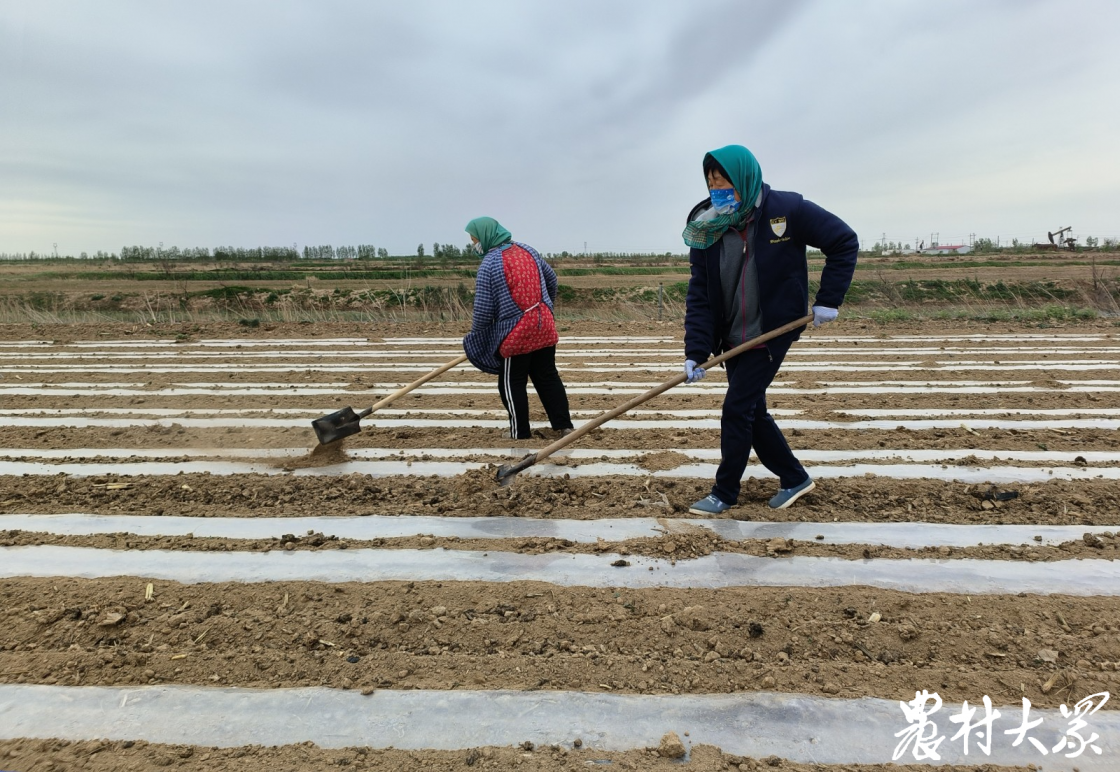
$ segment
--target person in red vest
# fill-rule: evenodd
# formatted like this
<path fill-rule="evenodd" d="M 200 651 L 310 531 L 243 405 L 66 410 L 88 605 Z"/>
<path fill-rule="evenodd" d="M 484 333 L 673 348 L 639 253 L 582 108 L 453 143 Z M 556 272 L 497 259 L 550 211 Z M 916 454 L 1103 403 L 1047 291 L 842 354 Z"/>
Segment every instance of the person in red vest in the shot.
<path fill-rule="evenodd" d="M 490 216 L 470 220 L 466 228 L 475 251 L 483 256 L 477 275 L 471 330 L 464 339 L 464 350 L 472 364 L 483 372 L 498 375 L 500 397 L 509 415 L 511 439 L 531 438 L 527 384 L 531 379 L 552 427 L 564 436 L 573 429 L 565 387 L 556 368 L 555 355 L 558 339 L 553 310 L 558 283 L 555 272 L 532 247 L 512 240 L 511 233 Z"/>

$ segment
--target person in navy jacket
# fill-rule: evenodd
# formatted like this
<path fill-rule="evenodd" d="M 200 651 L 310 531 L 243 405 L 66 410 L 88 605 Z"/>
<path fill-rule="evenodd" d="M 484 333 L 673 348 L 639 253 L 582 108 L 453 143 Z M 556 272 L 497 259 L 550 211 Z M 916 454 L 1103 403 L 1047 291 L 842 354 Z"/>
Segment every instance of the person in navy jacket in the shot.
<path fill-rule="evenodd" d="M 691 274 L 686 301 L 685 330 L 685 375 L 689 384 L 705 377 L 701 366 L 708 358 L 805 316 L 808 303 L 808 274 L 806 246 L 821 249 L 826 263 L 813 307 L 814 327 L 835 319 L 850 284 L 857 259 L 858 239 L 854 231 L 837 217 L 796 193 L 773 190 L 763 182 L 759 163 L 746 147 L 732 145 L 706 153 L 702 164 L 710 195 L 691 210 L 683 236 L 690 249 Z M 785 508 L 816 487 L 813 481 L 792 452 L 766 406 L 766 393 L 789 348 L 805 328 L 801 327 L 726 361 L 728 386 L 721 421 L 721 460 L 711 494 L 689 507 L 692 514 L 716 515 L 736 505 L 752 445 L 760 462 L 780 479 L 780 490 L 769 502 L 770 508 Z"/>

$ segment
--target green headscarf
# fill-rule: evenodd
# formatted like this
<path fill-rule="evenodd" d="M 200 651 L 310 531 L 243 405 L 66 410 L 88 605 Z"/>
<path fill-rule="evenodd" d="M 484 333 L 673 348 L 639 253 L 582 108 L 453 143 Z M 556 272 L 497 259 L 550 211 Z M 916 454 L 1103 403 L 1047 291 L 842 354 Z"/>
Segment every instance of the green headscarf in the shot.
<path fill-rule="evenodd" d="M 476 238 L 480 243 L 483 254 L 512 240 L 512 234 L 494 219 L 489 217 L 481 217 L 470 220 L 465 229 L 468 234 Z"/>
<path fill-rule="evenodd" d="M 762 173 L 757 160 L 747 148 L 739 145 L 730 145 L 707 153 L 725 170 L 728 180 L 739 195 L 741 202 L 739 209 L 732 213 L 705 220 L 695 220 L 688 223 L 683 233 L 684 243 L 690 247 L 704 249 L 717 242 L 728 229 L 742 230 L 753 211 L 762 187 Z"/>

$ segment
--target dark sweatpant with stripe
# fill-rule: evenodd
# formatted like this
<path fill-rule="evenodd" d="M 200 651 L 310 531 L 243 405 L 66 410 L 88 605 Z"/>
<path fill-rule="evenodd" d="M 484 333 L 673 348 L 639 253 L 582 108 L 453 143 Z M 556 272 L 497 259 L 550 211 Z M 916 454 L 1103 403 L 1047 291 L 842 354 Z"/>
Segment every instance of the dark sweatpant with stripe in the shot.
<path fill-rule="evenodd" d="M 530 439 L 530 431 L 527 383 L 531 380 L 545 410 L 552 428 L 558 430 L 573 428 L 565 389 L 555 364 L 555 345 L 526 354 L 518 355 L 503 360 L 498 384 L 502 402 L 509 414 L 511 439 Z"/>
<path fill-rule="evenodd" d="M 727 361 L 728 390 L 723 405 L 721 425 L 721 459 L 712 493 L 725 503 L 734 505 L 738 499 L 743 478 L 752 445 L 761 464 L 779 477 L 781 488 L 793 488 L 808 479 L 808 474 L 794 456 L 777 424 L 767 410 L 765 393 L 776 374 L 791 344 L 771 343 L 767 347 L 750 350 Z"/>

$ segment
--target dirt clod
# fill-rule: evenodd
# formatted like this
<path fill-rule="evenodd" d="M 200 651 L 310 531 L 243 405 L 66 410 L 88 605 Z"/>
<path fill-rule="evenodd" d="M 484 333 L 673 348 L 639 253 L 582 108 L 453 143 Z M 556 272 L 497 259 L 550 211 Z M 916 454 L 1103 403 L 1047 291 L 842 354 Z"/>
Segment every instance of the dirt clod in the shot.
<path fill-rule="evenodd" d="M 675 732 L 670 731 L 661 738 L 658 749 L 658 753 L 661 757 L 675 759 L 680 759 L 685 757 L 687 750 L 680 738 Z"/>
<path fill-rule="evenodd" d="M 696 631 L 705 631 L 710 629 L 712 625 L 710 616 L 706 609 L 702 606 L 690 606 L 685 608 L 673 615 L 673 621 L 678 625 L 686 629 Z"/>

